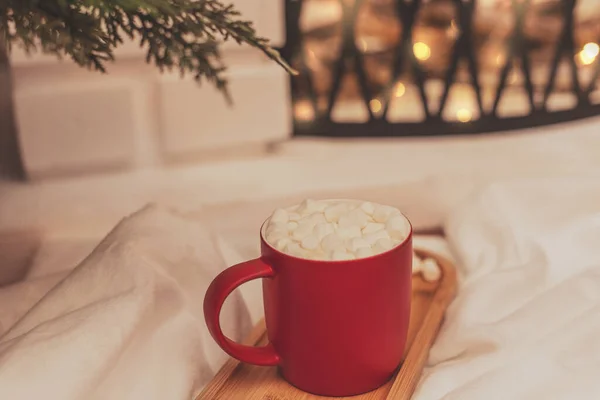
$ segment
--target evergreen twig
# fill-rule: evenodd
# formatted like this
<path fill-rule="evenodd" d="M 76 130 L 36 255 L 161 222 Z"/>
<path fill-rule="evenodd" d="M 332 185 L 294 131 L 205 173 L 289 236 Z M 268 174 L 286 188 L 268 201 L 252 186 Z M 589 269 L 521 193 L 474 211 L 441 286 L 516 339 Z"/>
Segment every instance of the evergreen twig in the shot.
<path fill-rule="evenodd" d="M 292 74 L 296 73 L 270 45 L 268 39 L 258 36 L 251 21 L 240 19 L 240 13 L 231 5 L 225 5 L 219 0 L 0 0 L 0 41 L 5 41 L 5 46 L 9 51 L 13 45 L 20 45 L 28 52 L 38 49 L 46 53 L 69 57 L 79 65 L 106 73 L 106 63 L 114 59 L 114 49 L 123 43 L 124 37 L 139 41 L 140 46 L 147 49 L 146 62 L 155 64 L 161 71 L 176 69 L 182 74 L 191 73 L 199 82 L 203 78 L 212 83 L 229 98 L 225 69 L 219 49 L 220 42 L 232 39 L 239 44 L 246 44 L 257 48 Z"/>

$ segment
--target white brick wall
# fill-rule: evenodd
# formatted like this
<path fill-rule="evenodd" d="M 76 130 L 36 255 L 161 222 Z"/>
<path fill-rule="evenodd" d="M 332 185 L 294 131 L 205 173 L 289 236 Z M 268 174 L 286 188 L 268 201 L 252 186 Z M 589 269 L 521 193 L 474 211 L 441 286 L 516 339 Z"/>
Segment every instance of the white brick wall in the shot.
<path fill-rule="evenodd" d="M 159 86 L 159 105 L 163 148 L 169 156 L 177 156 L 193 150 L 208 150 L 212 148 L 220 148 L 241 143 L 250 143 L 263 142 L 278 138 L 285 132 L 288 125 L 287 119 L 288 106 L 286 102 L 281 100 L 288 98 L 286 87 L 280 83 L 286 79 L 285 72 L 276 65 L 262 63 L 249 67 L 235 67 L 230 70 L 230 91 L 235 103 L 231 106 L 227 105 L 225 99 L 212 87 L 206 86 L 205 90 L 199 90 L 188 80 L 180 80 L 177 75 L 166 75 L 162 77 Z"/>
<path fill-rule="evenodd" d="M 22 152 L 27 170 L 35 175 L 47 173 L 58 173 L 83 170 L 96 167 L 126 166 L 130 160 L 133 150 L 132 132 L 136 129 L 136 123 L 133 113 L 134 91 L 127 80 L 112 79 L 104 80 L 61 80 L 49 80 L 35 87 L 19 88 L 15 91 L 16 114 Z"/>
<path fill-rule="evenodd" d="M 34 179 L 60 175 L 82 174 L 93 170 L 146 168 L 179 159 L 201 160 L 203 152 L 249 144 L 263 143 L 288 137 L 291 131 L 288 79 L 284 71 L 254 50 L 231 43 L 224 44 L 223 53 L 229 68 L 230 89 L 235 103 L 232 107 L 227 106 L 222 95 L 205 82 L 200 88 L 191 78 L 180 79 L 179 74 L 161 73 L 144 63 L 144 51 L 134 43 L 127 43 L 117 50 L 115 63 L 110 64 L 106 75 L 81 69 L 69 60 L 59 61 L 51 56 L 37 54 L 30 58 L 17 48 L 10 56 L 12 65 L 15 115 L 23 162 L 28 175 Z M 275 45 L 282 45 L 284 37 L 283 0 L 236 0 L 244 18 L 255 21 L 259 34 L 270 38 Z"/>

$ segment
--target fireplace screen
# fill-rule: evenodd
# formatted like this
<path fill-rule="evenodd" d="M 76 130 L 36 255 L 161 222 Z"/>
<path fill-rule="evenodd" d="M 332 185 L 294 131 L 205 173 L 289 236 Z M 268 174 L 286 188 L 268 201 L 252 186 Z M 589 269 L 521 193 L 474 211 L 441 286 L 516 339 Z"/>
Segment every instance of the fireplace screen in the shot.
<path fill-rule="evenodd" d="M 344 136 L 400 136 L 475 133 L 530 127 L 577 119 L 600 114 L 600 88 L 597 83 L 600 72 L 600 0 L 287 0 L 286 5 L 287 43 L 282 53 L 301 74 L 292 78 L 292 98 L 295 133 L 299 135 Z"/>

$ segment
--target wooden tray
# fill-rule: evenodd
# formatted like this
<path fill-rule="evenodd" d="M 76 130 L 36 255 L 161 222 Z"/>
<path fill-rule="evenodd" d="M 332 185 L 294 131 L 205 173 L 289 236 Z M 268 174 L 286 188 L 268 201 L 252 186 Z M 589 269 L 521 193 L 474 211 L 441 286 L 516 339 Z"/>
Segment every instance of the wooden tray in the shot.
<path fill-rule="evenodd" d="M 398 372 L 390 382 L 372 392 L 348 398 L 354 400 L 394 399 L 395 400 L 410 399 L 418 382 L 429 352 L 444 318 L 446 309 L 454 297 L 456 289 L 456 271 L 451 262 L 435 254 L 420 250 L 415 250 L 418 256 L 435 258 L 442 269 L 442 278 L 437 282 L 426 282 L 418 275 L 413 276 L 413 290 L 409 331 L 405 358 Z M 195 400 L 301 400 L 330 398 L 306 393 L 290 385 L 279 376 L 276 367 L 264 367 L 245 364 L 231 358 Z M 260 321 L 244 344 L 263 345 L 267 342 L 264 321 Z"/>

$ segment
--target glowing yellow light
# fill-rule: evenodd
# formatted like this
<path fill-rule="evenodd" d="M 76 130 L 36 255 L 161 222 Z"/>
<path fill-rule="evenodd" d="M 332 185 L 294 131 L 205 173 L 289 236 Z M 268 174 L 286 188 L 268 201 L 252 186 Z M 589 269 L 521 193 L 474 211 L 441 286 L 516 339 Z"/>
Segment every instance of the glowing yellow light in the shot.
<path fill-rule="evenodd" d="M 399 82 L 396 84 L 395 91 L 395 97 L 400 98 L 398 97 L 402 97 L 405 94 L 406 90 L 406 89 L 405 85 L 401 82 Z"/>
<path fill-rule="evenodd" d="M 596 59 L 600 53 L 600 46 L 595 43 L 587 43 L 579 54 L 580 62 L 585 65 L 589 65 L 593 63 Z"/>
<path fill-rule="evenodd" d="M 472 117 L 472 113 L 470 109 L 462 108 L 458 110 L 456 114 L 457 118 L 460 122 L 465 123 L 471 121 Z"/>
<path fill-rule="evenodd" d="M 304 122 L 312 121 L 314 118 L 314 110 L 311 103 L 307 100 L 302 101 L 298 101 L 294 106 L 294 115 L 296 120 Z"/>
<path fill-rule="evenodd" d="M 372 112 L 377 113 L 381 110 L 382 106 L 381 102 L 377 99 L 372 99 L 369 103 Z"/>
<path fill-rule="evenodd" d="M 583 51 L 587 53 L 590 57 L 597 57 L 600 53 L 600 47 L 598 44 L 594 43 L 588 43 L 583 47 Z"/>
<path fill-rule="evenodd" d="M 588 65 L 592 64 L 595 60 L 595 57 L 590 57 L 585 51 L 581 51 L 579 54 L 579 58 L 581 63 L 584 65 Z"/>
<path fill-rule="evenodd" d="M 415 57 L 419 60 L 424 61 L 430 58 L 431 54 L 431 50 L 429 46 L 426 44 L 422 42 L 418 42 L 413 45 L 413 50 Z"/>

